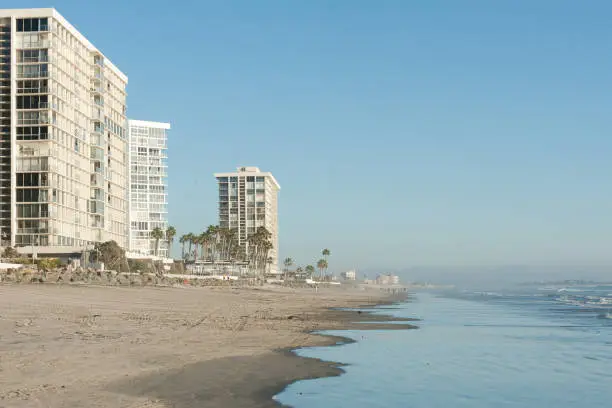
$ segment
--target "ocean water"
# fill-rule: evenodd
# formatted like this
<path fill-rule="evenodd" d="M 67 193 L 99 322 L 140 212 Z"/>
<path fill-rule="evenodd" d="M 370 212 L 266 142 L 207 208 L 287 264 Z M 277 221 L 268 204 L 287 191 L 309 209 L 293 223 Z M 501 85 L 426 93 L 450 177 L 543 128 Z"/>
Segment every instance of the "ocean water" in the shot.
<path fill-rule="evenodd" d="M 456 291 L 445 293 L 417 293 L 411 302 L 380 311 L 400 316 L 420 318 L 419 329 L 407 331 L 339 331 L 329 332 L 356 339 L 356 343 L 333 347 L 302 349 L 297 354 L 350 364 L 343 376 L 303 381 L 291 385 L 275 398 L 282 403 L 296 407 L 338 408 L 343 407 L 484 407 L 612 407 L 612 286 L 594 285 L 576 287 L 549 287 L 523 286 L 507 291 L 486 292 Z"/>

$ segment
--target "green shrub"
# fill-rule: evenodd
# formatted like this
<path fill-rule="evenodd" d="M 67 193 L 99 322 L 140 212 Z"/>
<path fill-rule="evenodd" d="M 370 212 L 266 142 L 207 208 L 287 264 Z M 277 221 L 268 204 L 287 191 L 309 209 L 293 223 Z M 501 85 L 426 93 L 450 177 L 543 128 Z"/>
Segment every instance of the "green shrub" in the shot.
<path fill-rule="evenodd" d="M 2 255 L 3 258 L 19 258 L 20 256 L 19 252 L 14 248 L 10 247 L 6 247 L 3 252 Z"/>
<path fill-rule="evenodd" d="M 142 260 L 136 259 L 128 259 L 128 262 L 129 268 L 131 272 L 135 272 L 139 271 L 142 272 L 146 272 L 150 271 L 150 264 Z"/>
<path fill-rule="evenodd" d="M 37 260 L 36 263 L 38 265 L 39 269 L 47 270 L 47 271 L 55 268 L 59 268 L 62 264 L 60 260 L 56 258 L 43 258 Z"/>
<path fill-rule="evenodd" d="M 33 263 L 31 258 L 25 258 L 21 257 L 23 258 L 17 258 L 11 259 L 11 263 L 27 265 L 27 264 L 31 264 Z"/>

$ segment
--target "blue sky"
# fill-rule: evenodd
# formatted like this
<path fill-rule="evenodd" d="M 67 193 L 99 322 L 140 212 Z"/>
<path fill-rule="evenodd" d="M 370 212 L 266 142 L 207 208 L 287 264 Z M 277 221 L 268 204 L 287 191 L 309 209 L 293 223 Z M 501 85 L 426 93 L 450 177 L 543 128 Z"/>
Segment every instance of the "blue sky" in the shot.
<path fill-rule="evenodd" d="M 129 76 L 129 117 L 137 119 L 173 122 L 170 145 L 170 220 L 180 233 L 197 232 L 216 221 L 216 187 L 212 172 L 233 170 L 237 165 L 254 165 L 274 173 L 282 188 L 280 199 L 281 257 L 291 256 L 300 264 L 315 262 L 322 247 L 331 248 L 330 269 L 448 265 L 452 266 L 524 264 L 539 265 L 612 265 L 612 190 L 611 186 L 612 28 L 609 23 L 612 5 L 609 1 L 528 0 L 398 1 L 335 0 L 181 1 L 55 1 L 3 0 L 3 7 L 55 7 Z"/>

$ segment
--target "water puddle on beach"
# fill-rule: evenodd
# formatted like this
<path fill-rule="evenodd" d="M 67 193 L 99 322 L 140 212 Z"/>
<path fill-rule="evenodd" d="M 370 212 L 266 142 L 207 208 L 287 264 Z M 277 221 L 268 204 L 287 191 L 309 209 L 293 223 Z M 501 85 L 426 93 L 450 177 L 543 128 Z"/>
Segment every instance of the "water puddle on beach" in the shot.
<path fill-rule="evenodd" d="M 339 377 L 302 381 L 291 385 L 275 398 L 280 402 L 297 408 L 314 406 L 327 408 L 344 407 L 467 407 L 471 408 L 560 406 L 566 408 L 590 406 L 608 406 L 612 398 L 612 375 L 609 369 L 612 364 L 612 327 L 606 319 L 598 319 L 586 313 L 561 312 L 555 300 L 542 298 L 467 299 L 422 293 L 416 296 L 416 300 L 393 310 L 383 310 L 396 316 L 421 318 L 420 330 L 397 331 L 334 331 L 328 333 L 350 337 L 357 342 L 337 347 L 310 348 L 298 351 L 299 355 L 346 363 L 345 374 Z"/>

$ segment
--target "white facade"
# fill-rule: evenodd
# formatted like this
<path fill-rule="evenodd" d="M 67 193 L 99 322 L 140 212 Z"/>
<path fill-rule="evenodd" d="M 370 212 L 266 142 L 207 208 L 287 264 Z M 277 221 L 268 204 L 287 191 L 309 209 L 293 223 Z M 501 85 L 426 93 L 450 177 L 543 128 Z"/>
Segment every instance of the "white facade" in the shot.
<path fill-rule="evenodd" d="M 21 247 L 24 252 L 36 245 L 41 253 L 67 252 L 81 249 L 96 242 L 114 240 L 125 249 L 128 244 L 127 157 L 126 76 L 54 9 L 1 9 L 0 17 L 0 235 L 4 236 L 3 244 Z"/>
<path fill-rule="evenodd" d="M 356 272 L 355 270 L 352 270 L 344 272 L 341 273 L 341 277 L 346 280 L 356 280 Z"/>
<path fill-rule="evenodd" d="M 167 132 L 170 128 L 170 124 L 135 120 L 129 120 L 129 144 L 130 148 L 129 159 L 130 190 L 129 195 L 130 209 L 129 216 L 130 220 L 129 249 L 131 254 L 146 256 L 158 256 L 164 258 L 169 257 L 169 248 L 165 239 L 159 241 L 157 255 L 155 251 L 155 240 L 151 238 L 151 233 L 156 227 L 165 232 L 168 227 L 167 196 Z"/>
<path fill-rule="evenodd" d="M 278 236 L 278 193 L 281 187 L 271 173 L 261 171 L 256 167 L 239 167 L 236 172 L 215 174 L 219 189 L 219 227 L 237 230 L 240 245 L 245 246 L 248 237 L 256 232 L 257 228 L 263 226 L 271 233 L 272 248 L 269 255 L 273 259 L 270 267 L 271 273 L 279 273 L 278 258 L 279 241 Z"/>

